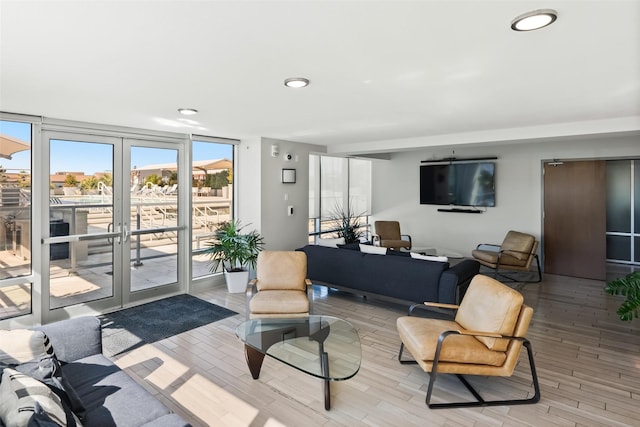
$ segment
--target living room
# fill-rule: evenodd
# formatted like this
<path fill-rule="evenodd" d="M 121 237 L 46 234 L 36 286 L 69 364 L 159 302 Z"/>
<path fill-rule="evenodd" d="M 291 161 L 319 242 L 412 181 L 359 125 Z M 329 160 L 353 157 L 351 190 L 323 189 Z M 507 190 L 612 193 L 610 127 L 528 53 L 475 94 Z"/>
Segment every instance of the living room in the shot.
<path fill-rule="evenodd" d="M 206 135 L 234 142 L 235 216 L 260 231 L 271 250 L 293 250 L 309 242 L 309 155 L 322 155 L 371 159 L 371 219 L 397 219 L 417 246 L 446 248 L 468 256 L 479 243 L 499 243 L 509 229 L 529 232 L 544 242 L 544 164 L 592 160 L 639 160 L 640 114 L 637 2 L 527 2 L 376 2 L 378 6 L 357 2 L 306 2 L 287 12 L 287 2 L 187 2 L 191 10 L 175 2 L 149 3 L 121 2 L 112 8 L 105 4 L 1 1 L 1 110 L 6 121 L 22 115 L 45 121 L 48 127 L 96 124 L 96 128 L 116 127 L 184 137 L 177 145 L 188 154 L 190 135 Z M 244 319 L 244 296 L 226 293 L 221 275 L 196 284 L 183 275 L 179 289 L 240 314 L 121 356 L 117 363 L 166 405 L 194 425 L 394 425 L 401 419 L 408 425 L 526 424 L 531 425 L 632 425 L 639 422 L 637 402 L 637 325 L 619 321 L 614 311 L 620 300 L 603 295 L 604 281 L 546 274 L 541 285 L 525 285 L 521 292 L 536 311 L 531 336 L 543 386 L 543 402 L 531 407 L 432 411 L 423 405 L 427 374 L 415 367 L 398 365 L 396 320 L 407 308 L 321 288 L 314 289 L 314 312 L 347 319 L 357 326 L 362 344 L 363 367 L 353 379 L 332 385 L 334 408 L 323 411 L 319 382 L 267 358 L 260 381 L 251 380 L 235 330 Z M 454 157 L 458 159 L 496 157 L 496 205 L 478 214 L 439 212 L 438 206 L 419 204 L 420 162 Z M 516 33 L 508 27 L 514 16 L 542 7 L 558 9 L 557 22 L 539 32 Z M 516 383 L 500 382 L 495 391 L 520 391 L 525 375 L 519 367 Z M 283 79 L 299 75 L 310 79 L 308 88 L 285 88 Z M 296 169 L 296 184 L 282 184 L 282 169 Z M 501 29 L 489 31 L 473 21 L 480 14 Z M 183 106 L 198 109 L 198 114 L 186 119 L 175 112 Z M 440 387 L 445 396 L 459 394 L 453 380 Z M 453 33 L 456 18 L 472 30 Z M 590 27 L 600 17 L 619 24 Z M 48 161 L 39 151 L 34 170 Z M 33 151 L 43 150 L 43 140 L 35 139 Z M 184 257 L 180 265 L 183 274 L 189 261 Z M 271 146 L 277 145 L 281 155 L 274 157 Z M 35 222 L 46 223 L 35 211 Z M 42 309 L 34 298 L 34 310 Z"/>

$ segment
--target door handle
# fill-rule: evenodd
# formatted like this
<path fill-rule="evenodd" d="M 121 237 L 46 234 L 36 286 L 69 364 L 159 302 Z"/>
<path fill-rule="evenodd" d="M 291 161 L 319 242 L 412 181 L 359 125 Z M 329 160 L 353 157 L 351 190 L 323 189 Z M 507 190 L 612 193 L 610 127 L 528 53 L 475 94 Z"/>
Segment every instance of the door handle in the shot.
<path fill-rule="evenodd" d="M 124 237 L 123 242 L 126 243 L 128 242 L 130 235 L 131 234 L 126 224 L 125 224 L 123 228 L 123 235 Z"/>

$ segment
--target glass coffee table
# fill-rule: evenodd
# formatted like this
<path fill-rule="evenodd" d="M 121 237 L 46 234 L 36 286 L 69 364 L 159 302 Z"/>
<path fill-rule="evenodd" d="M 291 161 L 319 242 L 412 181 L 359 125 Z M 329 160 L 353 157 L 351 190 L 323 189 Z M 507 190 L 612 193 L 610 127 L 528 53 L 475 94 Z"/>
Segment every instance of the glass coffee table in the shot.
<path fill-rule="evenodd" d="M 269 318 L 248 320 L 237 327 L 236 334 L 243 342 L 246 360 L 253 378 L 258 379 L 265 354 L 305 373 L 323 380 L 325 410 L 330 410 L 330 390 L 329 381 L 340 381 L 350 379 L 359 371 L 361 360 L 361 347 L 358 333 L 350 323 L 335 317 L 315 315 L 302 318 Z"/>

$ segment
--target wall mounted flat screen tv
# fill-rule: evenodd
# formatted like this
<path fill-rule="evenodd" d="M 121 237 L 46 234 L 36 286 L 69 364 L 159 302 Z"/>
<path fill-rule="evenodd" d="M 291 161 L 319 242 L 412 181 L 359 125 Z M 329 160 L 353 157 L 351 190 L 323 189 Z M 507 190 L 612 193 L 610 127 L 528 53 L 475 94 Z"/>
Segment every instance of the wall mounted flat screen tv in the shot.
<path fill-rule="evenodd" d="M 429 164 L 420 166 L 420 204 L 491 207 L 495 207 L 495 162 L 471 162 L 469 163 Z"/>

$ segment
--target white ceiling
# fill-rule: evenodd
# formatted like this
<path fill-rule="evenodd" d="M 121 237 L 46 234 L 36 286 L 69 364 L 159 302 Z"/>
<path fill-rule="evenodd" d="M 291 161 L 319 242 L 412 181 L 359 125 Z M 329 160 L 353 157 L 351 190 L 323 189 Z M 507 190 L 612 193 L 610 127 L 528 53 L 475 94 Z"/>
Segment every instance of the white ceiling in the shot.
<path fill-rule="evenodd" d="M 253 1 L 0 1 L 0 110 L 57 118 L 242 139 L 259 136 L 326 145 L 331 152 L 356 153 L 381 152 L 430 146 L 529 140 L 587 134 L 640 133 L 640 1 L 611 0 L 597 1 Z M 559 18 L 551 27 L 520 34 L 509 29 L 513 17 L 540 7 L 557 9 Z M 285 77 L 304 76 L 312 81 L 307 89 L 288 89 L 282 84 Z M 200 113 L 187 119 L 176 112 L 179 107 L 197 108 Z"/>

